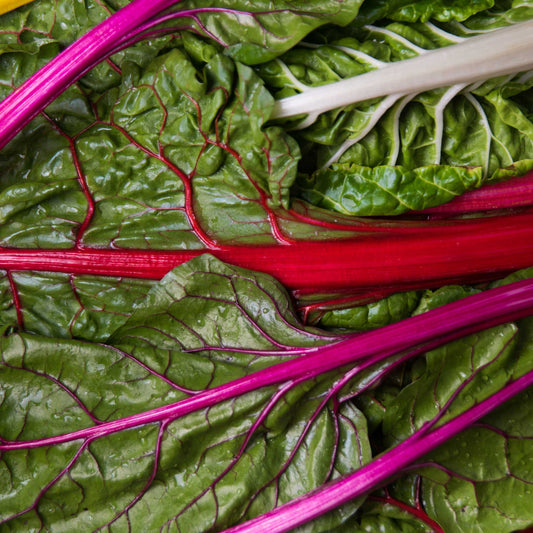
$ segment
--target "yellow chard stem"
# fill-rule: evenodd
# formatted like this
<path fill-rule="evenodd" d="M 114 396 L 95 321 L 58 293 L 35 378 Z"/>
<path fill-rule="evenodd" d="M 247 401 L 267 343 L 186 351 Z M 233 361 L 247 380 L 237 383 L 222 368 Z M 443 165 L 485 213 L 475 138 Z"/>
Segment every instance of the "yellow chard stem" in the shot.
<path fill-rule="evenodd" d="M 33 0 L 0 0 L 0 15 L 13 10 L 23 5 L 31 2 Z"/>

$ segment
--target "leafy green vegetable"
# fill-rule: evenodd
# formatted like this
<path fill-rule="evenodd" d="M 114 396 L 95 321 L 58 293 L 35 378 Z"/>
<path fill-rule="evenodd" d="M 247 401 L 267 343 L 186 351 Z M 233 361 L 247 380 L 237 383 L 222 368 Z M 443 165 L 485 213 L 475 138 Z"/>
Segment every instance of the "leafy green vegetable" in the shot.
<path fill-rule="evenodd" d="M 189 18 L 184 17 L 178 22 L 178 26 L 193 27 L 228 49 L 229 53 L 241 62 L 253 64 L 267 60 L 291 47 L 312 30 L 328 22 L 342 25 L 351 21 L 357 13 L 361 0 L 288 2 L 277 2 L 275 8 L 267 1 L 254 2 L 253 6 L 241 1 L 221 1 L 205 0 L 201 2 L 186 0 L 175 4 L 174 10 L 188 12 Z M 122 7 L 129 4 L 132 0 L 116 0 L 77 2 L 73 3 L 67 0 L 40 0 L 2 16 L 2 32 L 0 40 L 0 61 L 8 62 L 12 71 L 16 64 L 25 65 L 24 71 L 18 68 L 17 77 L 14 81 L 16 86 L 37 69 L 37 65 L 31 65 L 31 56 L 39 56 L 52 48 L 64 48 Z M 139 43 L 133 48 L 121 52 L 112 58 L 120 66 L 124 60 L 139 62 L 146 67 L 169 39 L 155 40 L 145 43 Z M 83 84 L 101 90 L 120 83 L 120 75 L 108 64 L 104 63 L 83 79 Z"/>
<path fill-rule="evenodd" d="M 310 320 L 317 321 L 321 327 L 328 328 L 341 328 L 354 331 L 364 331 L 381 327 L 411 316 L 414 311 L 417 307 L 422 297 L 421 291 L 410 291 L 396 293 L 365 305 L 353 306 L 348 305 L 344 308 L 328 310 L 318 313 L 316 317 L 310 317 Z"/>
<path fill-rule="evenodd" d="M 533 515 L 527 503 L 531 482 L 531 389 L 505 405 L 500 398 L 533 371 L 531 318 L 502 324 L 528 313 L 527 281 L 483 296 L 484 285 L 436 285 L 462 281 L 452 266 L 458 264 L 466 280 L 484 282 L 517 265 L 531 264 L 530 214 L 456 222 L 362 220 L 353 216 L 387 216 L 437 205 L 476 187 L 533 169 L 532 73 L 412 95 L 371 100 L 323 115 L 273 124 L 274 100 L 460 41 L 472 35 L 533 18 L 530 2 L 439 0 L 266 2 L 187 0 L 139 22 L 139 27 L 117 38 L 111 57 L 88 70 L 8 143 L 0 159 L 0 384 L 0 531 L 143 530 L 219 531 L 276 509 L 311 491 L 372 470 L 382 457 L 396 457 L 395 443 L 423 448 L 433 435 L 493 398 L 499 409 L 403 470 L 384 488 L 368 496 L 369 489 L 304 525 L 303 531 L 510 531 L 533 525 Z M 74 41 L 131 1 L 121 0 L 75 2 L 38 0 L 0 18 L 0 99 L 7 96 Z M 205 250 L 277 273 L 305 278 L 312 288 L 339 290 L 338 294 L 297 293 L 308 320 L 304 325 L 291 294 L 273 278 L 201 255 L 155 280 L 177 262 L 164 249 L 190 256 Z M 436 309 L 471 295 L 494 327 L 483 332 L 475 312 L 460 322 L 472 301 Z M 117 276 L 91 275 L 108 260 Z M 531 278 L 531 271 L 522 271 L 494 286 Z M 322 241 L 349 236 L 353 239 L 332 243 Z"/>
<path fill-rule="evenodd" d="M 166 420 L 125 431 L 116 430 L 100 437 L 24 450 L 2 451 L 1 462 L 7 484 L 2 486 L 0 518 L 7 527 L 33 529 L 42 521 L 50 530 L 68 525 L 83 531 L 113 523 L 124 528 L 128 520 L 153 530 L 172 522 L 193 532 L 229 524 L 240 516 L 249 516 L 310 490 L 330 478 L 351 470 L 370 458 L 364 419 L 352 405 L 322 407 L 323 396 L 331 385 L 331 377 L 283 387 L 273 396 L 268 388 L 174 422 Z M 43 438 L 72 432 L 159 407 L 273 364 L 304 348 L 325 342 L 329 337 L 300 328 L 283 288 L 266 275 L 248 273 L 204 256 L 167 275 L 148 295 L 129 320 L 112 334 L 106 345 L 17 333 L 3 338 L 1 371 L 3 387 L 0 421 L 2 442 Z M 330 526 L 344 519 L 343 514 L 325 519 Z M 35 470 L 22 467 L 24 463 L 39 465 Z"/>
<path fill-rule="evenodd" d="M 299 184 L 301 193 L 306 200 L 315 205 L 347 214 L 356 214 L 360 216 L 385 215 L 398 215 L 410 210 L 420 210 L 447 202 L 469 190 L 482 184 L 482 173 L 480 168 L 424 166 L 411 170 L 398 166 L 378 166 L 373 168 L 356 165 L 336 164 L 329 168 L 316 171 L 309 180 L 300 180 Z"/>
<path fill-rule="evenodd" d="M 486 9 L 493 7 L 495 2 L 491 0 L 479 0 L 472 2 L 466 2 L 463 0 L 440 0 L 436 2 L 431 2 L 423 1 L 413 2 L 409 0 L 377 0 L 373 2 L 367 2 L 363 5 L 358 19 L 361 24 L 368 24 L 382 18 L 387 18 L 395 20 L 407 20 L 413 22 L 419 20 L 425 21 L 434 18 L 439 21 L 462 20 Z"/>

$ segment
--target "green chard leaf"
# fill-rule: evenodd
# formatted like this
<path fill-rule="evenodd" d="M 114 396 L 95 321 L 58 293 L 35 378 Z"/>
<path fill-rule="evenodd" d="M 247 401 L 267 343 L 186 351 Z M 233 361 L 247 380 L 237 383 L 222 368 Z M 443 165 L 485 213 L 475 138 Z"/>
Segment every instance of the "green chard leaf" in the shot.
<path fill-rule="evenodd" d="M 431 166 L 418 167 L 412 170 L 401 166 L 378 166 L 373 168 L 356 165 L 335 164 L 328 168 L 317 171 L 308 179 L 303 178 L 299 182 L 302 197 L 312 204 L 346 214 L 355 214 L 359 216 L 396 215 L 412 210 L 419 210 L 447 202 L 469 190 L 480 187 L 482 180 L 482 170 L 478 168 Z"/>
<path fill-rule="evenodd" d="M 420 314 L 477 293 L 481 292 L 483 286 L 478 287 L 465 285 L 446 285 L 437 289 L 399 292 L 382 296 L 375 294 L 366 295 L 362 298 L 356 296 L 340 302 L 333 301 L 306 313 L 307 322 L 329 330 L 366 331 L 385 326 L 406 318 Z M 529 268 L 515 272 L 503 279 L 489 284 L 491 288 L 497 287 L 517 281 L 533 278 L 533 269 Z M 302 308 L 309 303 L 304 299 L 300 304 Z"/>
<path fill-rule="evenodd" d="M 284 0 L 273 3 L 266 0 L 262 0 L 251 3 L 244 0 L 188 0 L 179 5 L 179 11 L 190 9 L 194 12 L 190 20 L 192 26 L 202 33 L 223 46 L 234 59 L 249 65 L 264 63 L 296 45 L 300 40 L 313 30 L 327 23 L 342 26 L 352 21 L 357 14 L 363 0 L 304 0 L 290 1 Z M 190 21 L 185 18 L 185 25 Z"/>
<path fill-rule="evenodd" d="M 530 457 L 533 450 L 531 425 L 526 422 L 532 417 L 530 393 L 525 392 L 518 398 L 510 402 L 421 460 L 418 466 L 410 468 L 410 474 L 418 476 L 418 498 L 424 502 L 424 511 L 446 531 L 512 532 L 532 524 L 533 516 L 528 505 L 531 483 L 530 466 L 525 458 Z M 380 396 L 386 404 L 381 430 L 386 447 L 402 440 L 426 423 L 439 416 L 439 425 L 500 389 L 503 383 L 520 376 L 533 367 L 531 346 L 533 323 L 529 317 L 516 324 L 506 324 L 454 342 L 426 354 L 424 360 L 413 366 L 410 382 L 394 396 Z M 394 483 L 392 493 L 402 499 L 409 495 L 410 478 L 406 477 Z M 455 288 L 447 297 L 453 299 L 459 294 Z"/>
<path fill-rule="evenodd" d="M 150 280 L 96 276 L 88 276 L 47 272 L 30 272 L 4 272 L 0 279 L 0 328 L 22 329 L 27 332 L 35 333 L 54 338 L 74 338 L 97 342 L 105 341 L 119 327 L 126 322 L 137 305 L 143 301 L 154 282 Z"/>
<path fill-rule="evenodd" d="M 428 0 L 422 1 L 418 1 L 406 3 L 394 11 L 387 14 L 387 18 L 394 20 L 401 21 L 414 22 L 418 21 L 425 22 L 432 19 L 442 22 L 447 22 L 451 20 L 456 20 L 463 21 L 471 16 L 487 9 L 492 8 L 494 4 L 494 0 L 476 0 L 472 1 L 460 0 L 444 0 L 432 1 Z"/>
<path fill-rule="evenodd" d="M 373 454 L 413 433 L 415 428 L 437 419 L 440 424 L 533 367 L 532 319 L 492 329 L 447 345 L 391 373 L 384 364 L 339 381 L 343 371 L 264 388 L 175 419 L 156 410 L 302 354 L 339 337 L 300 324 L 285 289 L 269 276 L 226 265 L 205 254 L 173 270 L 142 297 L 139 292 L 132 312 L 120 323 L 101 322 L 109 336 L 96 342 L 55 338 L 52 328 L 40 335 L 4 328 L 0 344 L 0 472 L 0 523 L 9 529 L 57 531 L 66 528 L 87 531 L 109 526 L 120 530 L 140 524 L 151 531 L 173 524 L 188 531 L 218 530 L 262 513 L 370 462 Z M 529 486 L 524 458 L 530 455 L 529 403 L 522 400 L 520 407 L 513 402 L 423 460 L 415 469 L 422 482 L 413 482 L 413 473 L 396 481 L 384 494 L 375 494 L 363 504 L 357 500 L 309 524 L 304 531 L 379 531 L 430 531 L 435 520 L 447 531 L 454 531 L 449 518 L 463 511 L 464 528 L 489 519 L 491 528 L 478 531 L 507 531 L 533 523 L 533 517 L 502 491 L 526 495 Z M 427 295 L 420 311 L 459 298 L 470 291 L 453 287 Z M 475 494 L 484 494 L 480 509 L 464 511 L 464 487 L 475 487 Z M 371 398 L 375 396 L 383 412 L 379 421 L 372 410 Z M 128 417 L 142 415 L 145 422 L 128 424 Z M 372 451 L 367 427 L 376 447 Z"/>
<path fill-rule="evenodd" d="M 0 212 L 3 216 L 0 239 L 2 246 L 71 248 L 78 245 L 147 248 L 200 248 L 214 241 L 273 243 L 278 240 L 280 222 L 274 213 L 289 203 L 289 188 L 295 177 L 299 150 L 297 144 L 278 127 L 264 127 L 274 101 L 253 71 L 221 54 L 213 47 L 188 34 L 184 44 L 160 56 L 145 68 L 126 61 L 122 71 L 122 84 L 106 91 L 92 102 L 80 87 L 70 89 L 80 100 L 70 108 L 58 102 L 32 123 L 5 149 L 0 164 Z M 197 64 L 187 51 L 197 54 L 200 47 L 207 61 Z"/>
<path fill-rule="evenodd" d="M 477 0 L 469 2 L 462 0 L 440 0 L 431 2 L 424 0 L 419 0 L 414 2 L 410 0 L 378 0 L 371 2 L 365 2 L 362 7 L 358 19 L 361 25 L 372 23 L 382 18 L 386 18 L 396 20 L 413 22 L 420 21 L 424 22 L 433 19 L 440 21 L 463 20 L 477 13 L 493 7 L 495 3 L 494 0 Z"/>
<path fill-rule="evenodd" d="M 308 317 L 309 322 L 315 323 L 324 328 L 345 329 L 353 331 L 366 331 L 390 324 L 411 316 L 419 304 L 422 297 L 422 291 L 407 291 L 393 294 L 362 305 L 354 305 L 337 308 L 326 309 L 313 314 Z"/>

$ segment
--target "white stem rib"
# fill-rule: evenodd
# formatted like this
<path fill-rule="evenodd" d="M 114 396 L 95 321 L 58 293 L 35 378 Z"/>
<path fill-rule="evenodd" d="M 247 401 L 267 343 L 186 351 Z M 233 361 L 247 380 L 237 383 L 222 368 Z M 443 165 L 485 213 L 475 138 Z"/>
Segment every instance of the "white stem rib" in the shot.
<path fill-rule="evenodd" d="M 420 56 L 392 63 L 383 68 L 327 85 L 309 89 L 304 93 L 282 99 L 276 102 L 273 118 L 282 118 L 305 114 L 316 114 L 357 102 L 392 94 L 409 94 L 464 83 L 470 83 L 503 75 L 525 71 L 533 68 L 533 19 L 515 25 L 466 39 L 464 42 L 435 50 L 428 51 Z"/>

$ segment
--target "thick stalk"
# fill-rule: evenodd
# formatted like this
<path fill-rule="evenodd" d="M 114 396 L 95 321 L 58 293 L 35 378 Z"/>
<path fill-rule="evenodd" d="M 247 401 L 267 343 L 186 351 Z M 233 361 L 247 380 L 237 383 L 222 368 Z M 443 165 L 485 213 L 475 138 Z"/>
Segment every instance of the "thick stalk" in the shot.
<path fill-rule="evenodd" d="M 514 209 L 533 205 L 533 172 L 530 172 L 523 176 L 512 178 L 503 182 L 484 186 L 478 189 L 467 192 L 447 203 L 442 205 L 411 213 L 429 215 L 433 218 L 442 217 L 451 217 L 469 213 L 483 212 L 494 210 Z"/>
<path fill-rule="evenodd" d="M 533 19 L 506 28 L 469 38 L 458 44 L 426 52 L 413 58 L 388 64 L 386 67 L 330 84 L 312 88 L 300 94 L 277 100 L 272 118 L 282 118 L 305 114 L 313 115 L 361 101 L 389 95 L 398 95 L 415 94 L 428 90 L 464 83 L 471 83 L 499 76 L 528 70 L 533 67 L 533 58 L 531 51 L 533 44 Z"/>
<path fill-rule="evenodd" d="M 141 250 L 116 250 L 83 248 L 67 250 L 34 250 L 0 249 L 0 268 L 11 271 L 34 270 L 153 279 L 159 279 L 174 267 L 202 253 L 209 252 L 228 263 L 273 275 L 290 289 L 303 289 L 317 291 L 354 290 L 363 288 L 408 286 L 416 283 L 437 284 L 441 280 L 471 282 L 481 275 L 487 280 L 487 273 L 496 277 L 518 269 L 533 266 L 533 213 L 462 221 L 450 225 L 421 228 L 419 234 L 399 234 L 361 236 L 353 239 L 311 242 L 303 241 L 288 245 L 258 246 L 221 246 L 215 249 L 165 251 Z"/>

